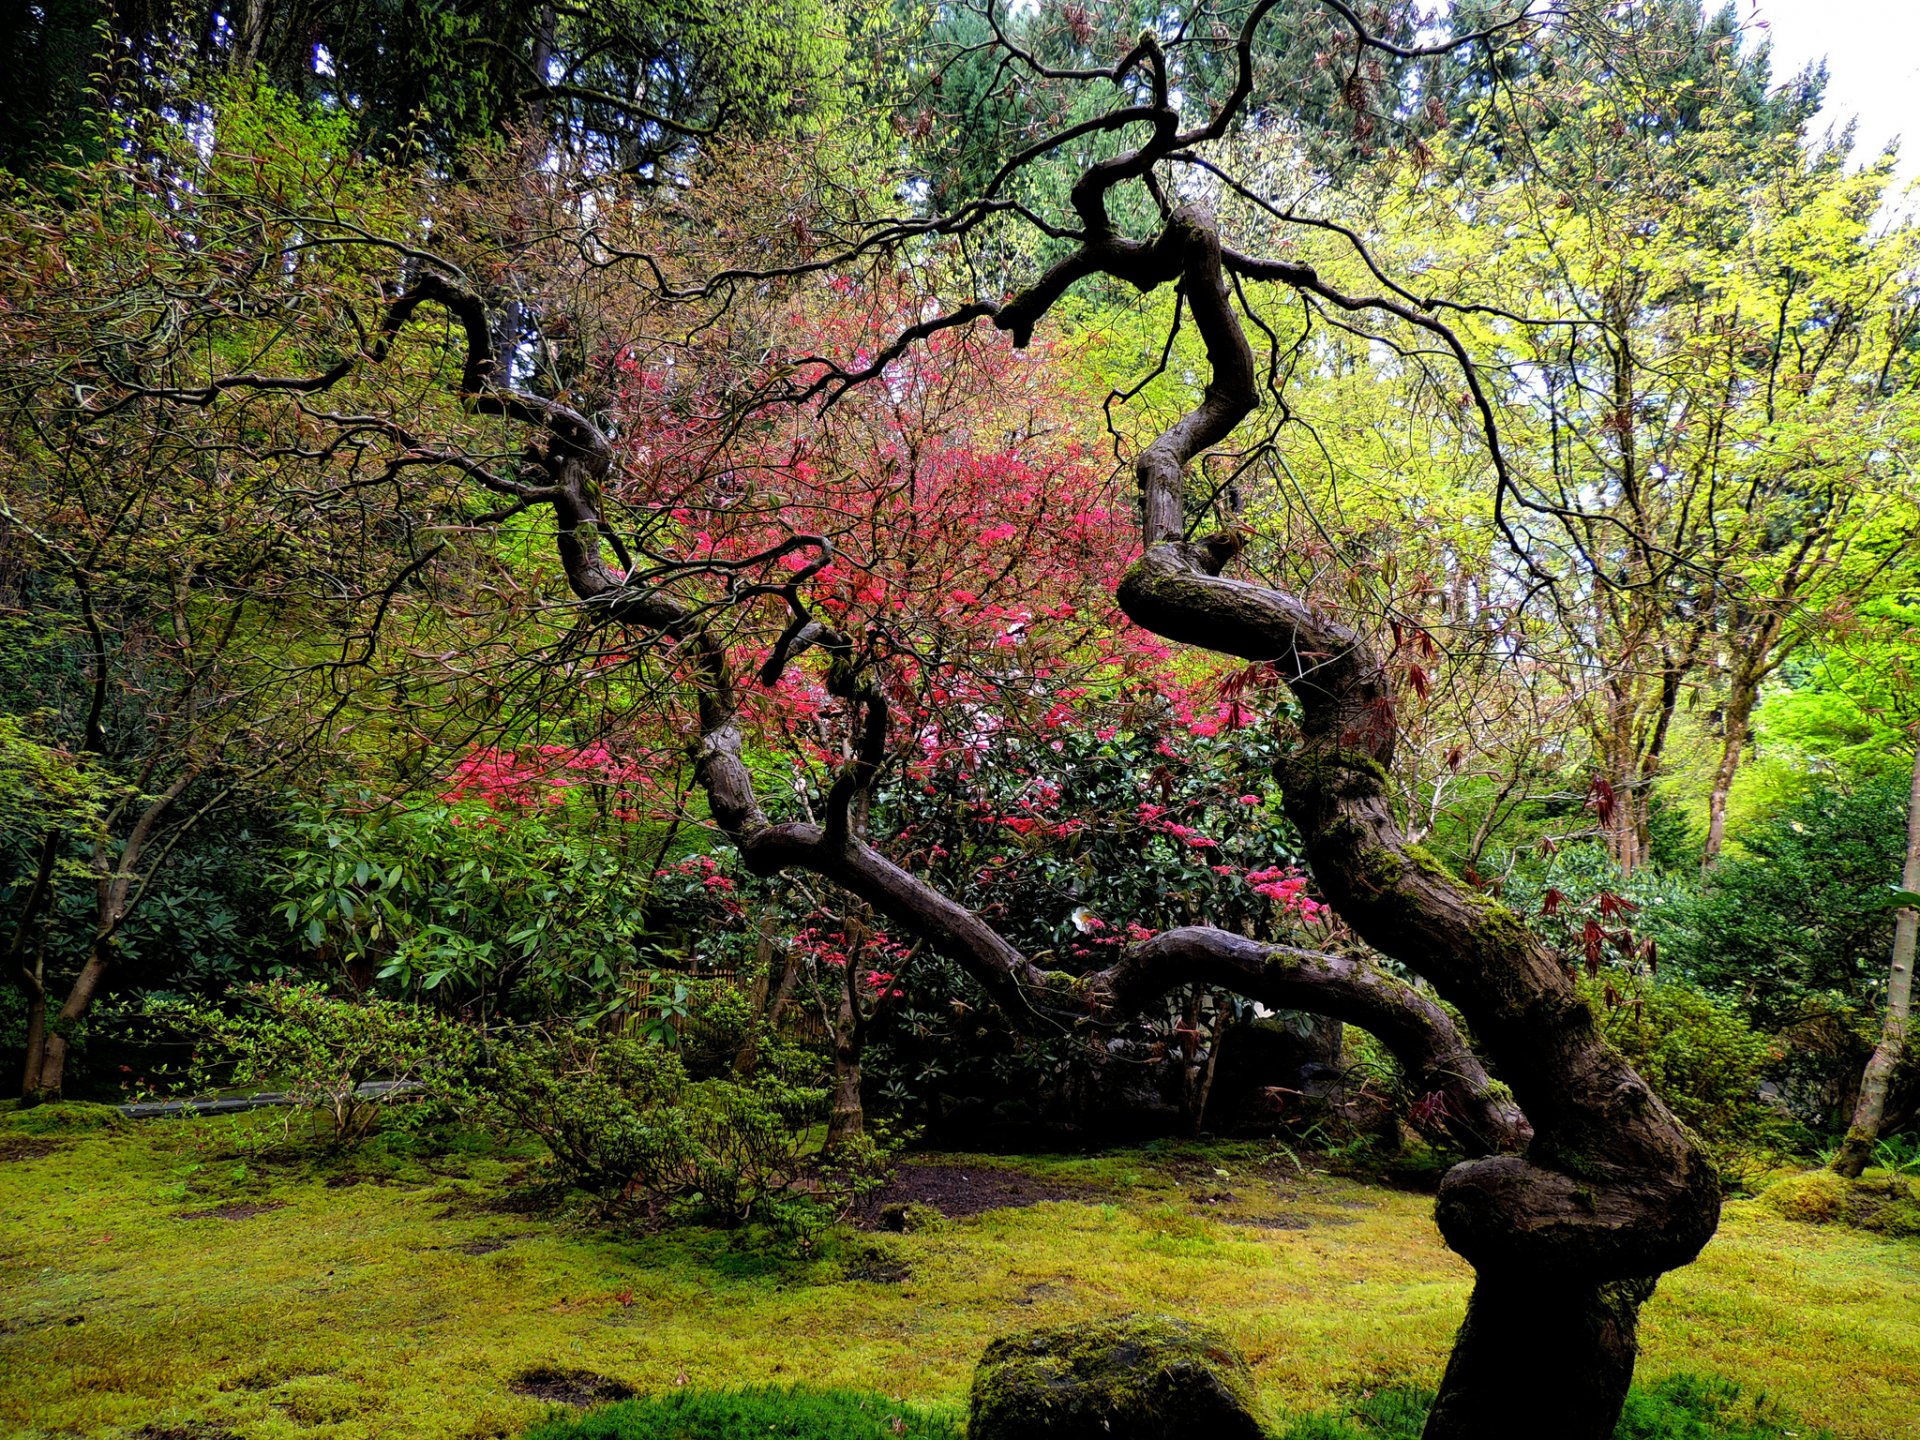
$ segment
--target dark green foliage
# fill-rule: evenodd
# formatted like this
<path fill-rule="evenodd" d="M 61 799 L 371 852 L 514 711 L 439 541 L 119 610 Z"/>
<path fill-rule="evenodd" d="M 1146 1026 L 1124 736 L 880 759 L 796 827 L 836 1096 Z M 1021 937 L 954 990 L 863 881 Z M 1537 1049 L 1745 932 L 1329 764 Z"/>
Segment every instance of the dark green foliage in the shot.
<path fill-rule="evenodd" d="M 582 1417 L 551 1421 L 530 1431 L 526 1440 L 960 1440 L 960 1427 L 942 1415 L 874 1393 L 765 1388 L 722 1391 L 682 1390 L 612 1405 Z"/>
<path fill-rule="evenodd" d="M 9 0 L 0 10 L 0 72 L 8 76 L 8 99 L 0 108 L 0 171 L 22 176 L 50 162 L 80 159 L 99 147 L 87 89 L 91 61 L 104 44 L 103 7 L 88 0 Z"/>
<path fill-rule="evenodd" d="M 1843 1125 L 1879 1020 L 1893 929 L 1890 889 L 1901 873 L 1908 787 L 1905 778 L 1867 781 L 1854 787 L 1812 790 L 1738 835 L 1742 852 L 1725 858 L 1708 878 L 1696 900 L 1678 910 L 1667 950 L 1674 968 L 1708 990 L 1731 997 L 1757 1028 L 1781 1035 L 1787 1044 L 1777 1073 L 1797 1114 L 1818 1129 Z M 1908 1083 L 1896 1079 L 1896 1107 Z"/>
<path fill-rule="evenodd" d="M 760 1222 L 807 1242 L 877 1187 L 884 1175 L 884 1155 L 871 1139 L 857 1139 L 827 1154 L 823 1147 L 828 1095 L 818 1057 L 794 1047 L 764 1042 L 749 1078 L 691 1079 L 676 1050 L 628 1036 L 604 1040 L 578 1031 L 534 1032 L 493 1044 L 477 1076 L 484 1110 L 501 1129 L 535 1136 L 549 1148 L 556 1179 L 606 1201 L 730 1225 Z"/>
<path fill-rule="evenodd" d="M 1741 853 L 1725 858 L 1709 877 L 1676 942 L 1675 962 L 1702 985 L 1738 997 L 1761 1024 L 1775 1028 L 1826 1010 L 1854 1011 L 1869 1005 L 1884 981 L 1894 921 L 1886 896 L 1901 872 L 1907 792 L 1905 781 L 1880 780 L 1845 789 L 1815 789 L 1738 834 Z"/>
<path fill-rule="evenodd" d="M 0 168 L 27 175 L 48 163 L 99 151 L 111 120 L 126 121 L 133 105 L 164 109 L 179 103 L 181 87 L 202 87 L 220 75 L 258 72 L 278 90 L 352 117 L 359 140 L 373 147 L 412 142 L 447 157 L 476 142 L 498 143 L 521 128 L 607 167 L 651 177 L 662 163 L 687 153 L 692 139 L 716 126 L 751 135 L 781 134 L 833 93 L 822 84 L 845 60 L 833 14 L 815 1 L 615 0 L 590 6 L 555 6 L 534 0 L 312 0 L 218 4 L 123 3 L 105 7 L 66 2 L 9 8 L 0 28 L 0 56 L 22 89 L 0 112 Z"/>
<path fill-rule="evenodd" d="M 985 918 L 1041 965 L 1078 974 L 1107 965 L 1132 938 L 1201 919 L 1265 940 L 1313 941 L 1297 910 L 1255 888 L 1248 875 L 1297 869 L 1298 839 L 1281 812 L 1270 773 L 1283 741 L 1275 729 L 1248 723 L 1252 707 L 1180 710 L 1143 698 L 1134 725 L 1116 730 L 1006 728 L 992 736 L 973 768 L 883 789 L 875 812 L 897 830 L 902 859 Z M 1114 1111 L 1113 1068 L 1133 1082 L 1180 1079 L 1177 1066 L 1148 1067 L 1149 1053 L 1168 1042 L 1185 996 L 1171 997 L 1168 1011 L 1096 1041 L 1061 1030 L 1019 1034 L 997 1021 L 983 992 L 955 966 L 924 952 L 904 974 L 905 1000 L 876 1027 L 865 1061 L 877 1093 L 897 1105 L 920 1105 L 937 1114 L 948 1099 L 995 1106 L 1015 1119 L 1076 1120 Z M 1115 1068 L 1114 1038 L 1133 1046 Z"/>

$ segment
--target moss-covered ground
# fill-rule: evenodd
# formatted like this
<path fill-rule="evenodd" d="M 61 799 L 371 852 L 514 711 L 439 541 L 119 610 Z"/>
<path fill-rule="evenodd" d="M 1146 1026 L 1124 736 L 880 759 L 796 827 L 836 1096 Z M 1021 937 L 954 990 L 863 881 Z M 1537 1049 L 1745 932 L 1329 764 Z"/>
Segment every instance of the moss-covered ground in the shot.
<path fill-rule="evenodd" d="M 1427 1197 L 1308 1171 L 1258 1151 L 1154 1147 L 1086 1158 L 941 1157 L 959 1166 L 1020 1166 L 1077 1196 L 887 1235 L 832 1234 L 803 1258 L 762 1237 L 697 1229 L 618 1234 L 560 1215 L 501 1208 L 527 1158 L 480 1146 L 430 1154 L 383 1142 L 353 1157 L 271 1163 L 235 1155 L 236 1120 L 56 1124 L 48 1112 L 0 1118 L 0 1433 L 25 1437 L 233 1433 L 248 1440 L 514 1436 L 556 1410 L 548 1377 L 582 1371 L 637 1392 L 792 1384 L 873 1392 L 958 1418 L 974 1364 L 989 1338 L 1009 1330 L 1140 1309 L 1190 1316 L 1221 1328 L 1250 1356 L 1264 1406 L 1278 1420 L 1394 1384 L 1432 1384 L 1465 1303 L 1469 1271 L 1440 1244 Z M 1755 1202 L 1735 1202 L 1702 1261 L 1665 1281 L 1645 1312 L 1642 1377 L 1714 1372 L 1856 1440 L 1920 1436 L 1920 1241 L 1796 1223 Z"/>

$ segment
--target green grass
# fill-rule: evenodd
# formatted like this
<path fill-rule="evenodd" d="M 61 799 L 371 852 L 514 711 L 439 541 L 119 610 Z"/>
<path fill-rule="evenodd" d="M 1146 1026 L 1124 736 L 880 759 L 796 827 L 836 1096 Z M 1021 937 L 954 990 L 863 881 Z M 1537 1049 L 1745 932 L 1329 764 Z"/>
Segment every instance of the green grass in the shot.
<path fill-rule="evenodd" d="M 1813 1429 L 1762 1394 L 1750 1394 L 1731 1381 L 1678 1374 L 1631 1391 L 1615 1440 L 1830 1440 L 1830 1431 Z M 1281 1428 L 1279 1440 L 1418 1440 L 1433 1399 L 1432 1392 L 1412 1387 L 1391 1387 L 1369 1394 L 1344 1407 L 1308 1417 Z"/>
<path fill-rule="evenodd" d="M 954 1416 L 903 1405 L 876 1394 L 786 1387 L 706 1392 L 683 1390 L 602 1407 L 580 1417 L 536 1425 L 525 1440 L 896 1440 L 960 1440 L 961 1430 Z M 1764 1396 L 1750 1395 L 1730 1381 L 1676 1375 L 1631 1393 L 1615 1440 L 1822 1440 L 1831 1432 L 1811 1430 Z M 1280 1425 L 1276 1440 L 1418 1440 L 1433 1400 L 1433 1392 L 1413 1387 L 1390 1387 L 1361 1395 L 1345 1405 Z"/>
<path fill-rule="evenodd" d="M 878 1394 L 847 1391 L 815 1391 L 786 1387 L 704 1392 L 680 1391 L 603 1407 L 581 1418 L 542 1424 L 529 1433 L 527 1440 L 961 1440 L 962 1430 L 955 1416 L 900 1403 Z"/>
<path fill-rule="evenodd" d="M 998 1333 L 1134 1310 L 1172 1312 L 1218 1326 L 1248 1355 L 1270 1415 L 1300 1417 L 1437 1376 L 1463 1309 L 1471 1274 L 1439 1241 L 1428 1198 L 1259 1162 L 1258 1149 L 1149 1148 L 1088 1158 L 1020 1160 L 1018 1167 L 1086 1189 L 1073 1200 L 987 1214 L 905 1236 L 836 1236 L 801 1259 L 746 1236 L 694 1228 L 658 1236 L 607 1234 L 575 1220 L 492 1209 L 527 1158 L 484 1148 L 431 1156 L 382 1145 L 345 1160 L 273 1166 L 232 1152 L 243 1118 L 69 1126 L 45 1111 L 1 1118 L 0 1183 L 0 1434 L 38 1440 L 59 1436 L 129 1437 L 142 1426 L 222 1426 L 249 1440 L 513 1437 L 563 1411 L 511 1388 L 529 1369 L 586 1370 L 644 1396 L 769 1386 L 858 1392 L 940 1416 L 960 1414 L 980 1350 Z M 1642 1380 L 1650 1390 L 1679 1372 L 1724 1374 L 1847 1440 L 1886 1440 L 1912 1433 L 1920 1380 L 1920 1243 L 1792 1222 L 1756 1203 L 1737 1202 L 1701 1263 L 1667 1278 L 1644 1312 Z M 274 1206 L 241 1219 L 187 1217 L 237 1203 Z M 1203 1206 L 1190 1197 L 1224 1192 L 1235 1199 Z"/>

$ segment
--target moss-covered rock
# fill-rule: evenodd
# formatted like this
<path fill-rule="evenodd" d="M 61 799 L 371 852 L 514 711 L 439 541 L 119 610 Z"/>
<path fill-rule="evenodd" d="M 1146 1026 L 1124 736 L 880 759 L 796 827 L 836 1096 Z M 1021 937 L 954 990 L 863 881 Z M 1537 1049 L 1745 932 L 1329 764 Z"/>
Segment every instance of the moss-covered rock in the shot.
<path fill-rule="evenodd" d="M 1920 1236 L 1920 1196 L 1913 1185 L 1896 1176 L 1848 1180 L 1824 1168 L 1789 1177 L 1769 1186 L 1761 1197 L 1762 1203 L 1788 1219 L 1806 1223 L 1846 1225 L 1894 1237 Z"/>
<path fill-rule="evenodd" d="M 122 1131 L 129 1124 L 114 1106 L 86 1102 L 64 1101 L 14 1109 L 5 1116 L 3 1127 L 19 1134 L 42 1135 L 78 1134 L 95 1131 Z"/>
<path fill-rule="evenodd" d="M 1027 1332 L 997 1339 L 988 1346 L 973 1378 L 968 1440 L 1257 1440 L 1265 1434 L 1254 1414 L 1252 1377 L 1244 1359 L 1216 1332 L 1172 1317 L 1131 1315 Z"/>

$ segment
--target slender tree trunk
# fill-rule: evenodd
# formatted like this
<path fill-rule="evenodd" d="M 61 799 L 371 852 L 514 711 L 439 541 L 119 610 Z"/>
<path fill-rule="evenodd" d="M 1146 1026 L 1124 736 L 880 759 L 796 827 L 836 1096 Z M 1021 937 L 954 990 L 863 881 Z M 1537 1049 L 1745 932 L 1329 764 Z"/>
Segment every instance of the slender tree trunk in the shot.
<path fill-rule="evenodd" d="M 114 944 L 111 936 L 99 936 L 96 940 L 88 959 L 56 1016 L 45 1024 L 41 1057 L 37 1077 L 30 1076 L 32 1083 L 23 1087 L 22 1105 L 30 1105 L 60 1100 L 63 1092 L 65 1067 L 72 1049 L 72 1034 L 93 1003 L 112 963 Z"/>
<path fill-rule="evenodd" d="M 1743 667 L 1731 687 L 1726 707 L 1722 753 L 1714 775 L 1709 797 L 1709 826 L 1703 856 L 1703 868 L 1712 868 L 1724 846 L 1728 799 L 1750 732 L 1751 715 L 1758 698 L 1758 685 Z"/>
<path fill-rule="evenodd" d="M 1920 917 L 1913 908 L 1903 907 L 1897 912 L 1886 1011 L 1881 1038 L 1864 1070 L 1858 1101 L 1846 1139 L 1831 1165 L 1834 1171 L 1849 1178 L 1859 1177 L 1881 1132 L 1891 1078 L 1905 1052 L 1910 1019 L 1916 930 Z M 1902 876 L 1902 889 L 1920 892 L 1920 750 L 1916 750 L 1908 815 L 1906 853 Z"/>
<path fill-rule="evenodd" d="M 60 1099 L 74 1031 L 88 1013 L 117 957 L 119 929 L 146 889 L 144 880 L 136 887 L 137 869 L 163 816 L 199 772 L 190 768 L 149 804 L 136 821 L 117 859 L 108 862 L 104 837 L 96 846 L 95 934 L 86 961 L 55 1018 L 47 1022 L 39 1072 L 23 1090 L 23 1105 Z M 152 865 L 163 864 L 168 850 L 163 848 Z"/>
<path fill-rule="evenodd" d="M 42 1097 L 41 1076 L 44 1068 L 46 1031 L 46 999 L 44 987 L 27 990 L 28 1008 L 25 1043 L 25 1057 L 21 1085 L 21 1102 L 23 1106 L 37 1104 Z"/>
<path fill-rule="evenodd" d="M 850 946 L 839 997 L 838 1011 L 833 1030 L 833 1042 L 835 1074 L 828 1128 L 827 1149 L 832 1150 L 864 1133 L 864 1114 L 861 1095 L 861 1026 L 856 994 L 856 956 Z"/>
<path fill-rule="evenodd" d="M 53 874 L 62 841 L 58 831 L 49 831 L 43 839 L 35 877 L 20 911 L 9 945 L 10 964 L 27 1000 L 25 1055 L 21 1086 L 22 1104 L 34 1104 L 40 1095 L 47 1029 L 47 999 L 45 981 L 46 926 L 40 923 L 42 914 L 51 908 L 53 896 Z"/>

